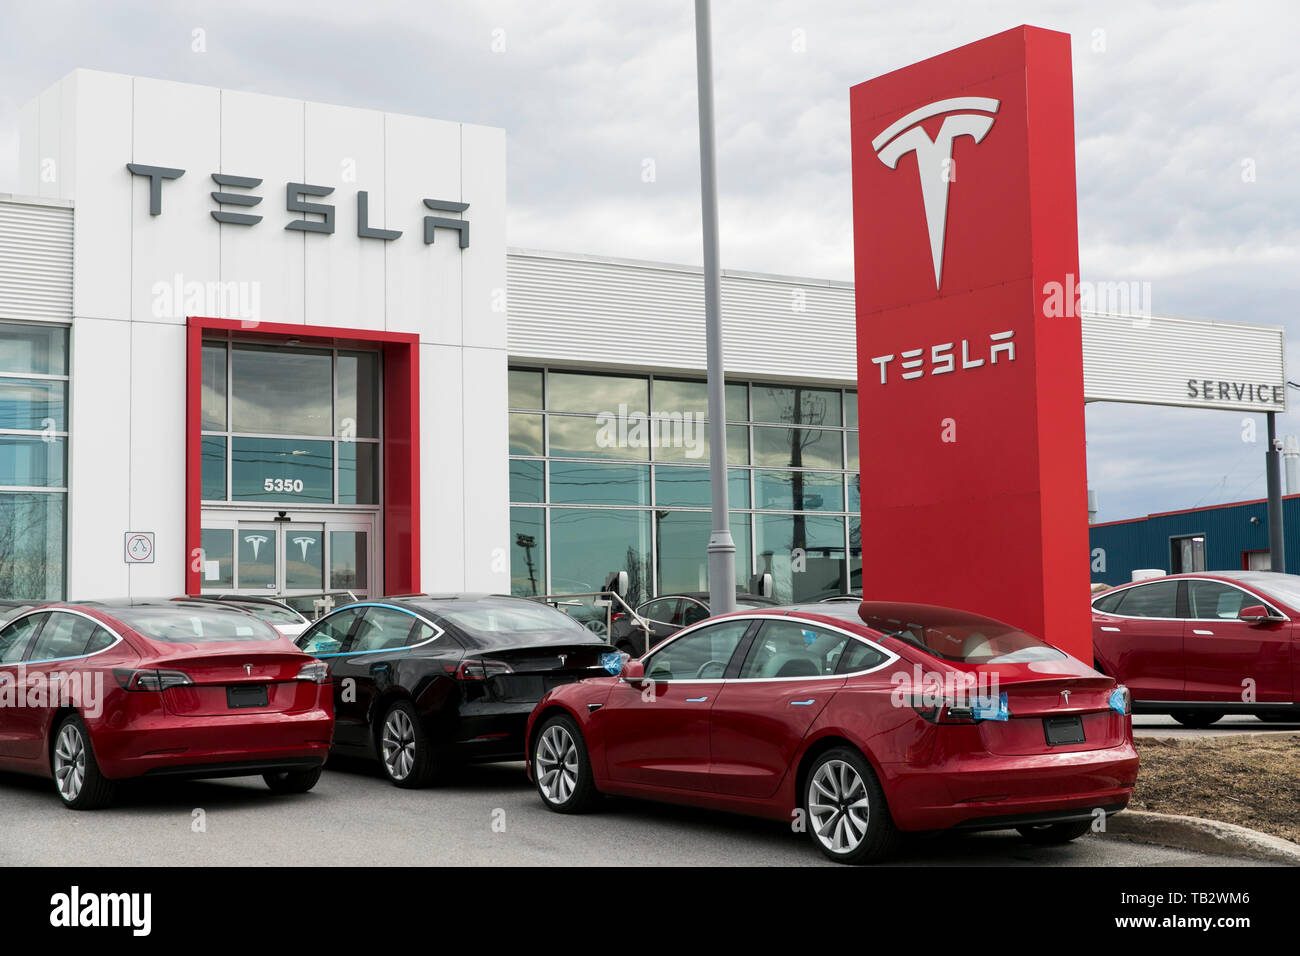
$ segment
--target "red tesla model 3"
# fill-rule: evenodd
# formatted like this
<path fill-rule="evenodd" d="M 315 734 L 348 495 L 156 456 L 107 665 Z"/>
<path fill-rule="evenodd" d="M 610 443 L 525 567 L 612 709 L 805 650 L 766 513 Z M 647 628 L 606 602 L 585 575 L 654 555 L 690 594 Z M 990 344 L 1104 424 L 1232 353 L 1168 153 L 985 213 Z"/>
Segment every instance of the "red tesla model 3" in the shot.
<path fill-rule="evenodd" d="M 300 651 L 269 625 L 240 610 L 199 602 L 160 600 L 49 605 L 21 614 L 0 629 L 0 769 L 51 777 L 66 807 L 94 809 L 110 801 L 119 779 L 160 775 L 202 777 L 262 775 L 273 792 L 304 793 L 316 784 L 332 740 L 333 710 L 326 665 Z"/>
<path fill-rule="evenodd" d="M 1034 843 L 1062 843 L 1085 833 L 1096 819 L 1126 807 L 1138 770 L 1126 688 L 1063 652 L 1006 624 L 964 612 L 926 605 L 866 602 L 859 605 L 824 604 L 748 611 L 711 619 L 679 632 L 639 661 L 626 662 L 620 675 L 583 680 L 551 690 L 534 709 L 528 725 L 528 770 L 546 807 L 559 812 L 586 811 L 604 794 L 651 798 L 780 819 L 808 832 L 815 845 L 832 860 L 867 863 L 888 855 L 900 831 L 1015 828 Z"/>

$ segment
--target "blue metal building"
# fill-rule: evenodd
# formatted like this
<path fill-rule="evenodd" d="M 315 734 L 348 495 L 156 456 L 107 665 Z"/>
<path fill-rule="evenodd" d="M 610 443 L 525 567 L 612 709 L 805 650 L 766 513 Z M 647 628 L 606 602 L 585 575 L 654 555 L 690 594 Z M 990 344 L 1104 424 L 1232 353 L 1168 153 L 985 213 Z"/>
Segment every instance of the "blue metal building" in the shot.
<path fill-rule="evenodd" d="M 1092 581 L 1115 585 L 1128 582 L 1134 569 L 1160 569 L 1168 573 L 1205 570 L 1269 569 L 1267 502 L 1263 499 L 1155 514 L 1118 521 L 1095 524 L 1090 527 L 1090 564 Z M 1283 513 L 1286 565 L 1290 572 L 1300 571 L 1300 494 L 1283 497 Z"/>

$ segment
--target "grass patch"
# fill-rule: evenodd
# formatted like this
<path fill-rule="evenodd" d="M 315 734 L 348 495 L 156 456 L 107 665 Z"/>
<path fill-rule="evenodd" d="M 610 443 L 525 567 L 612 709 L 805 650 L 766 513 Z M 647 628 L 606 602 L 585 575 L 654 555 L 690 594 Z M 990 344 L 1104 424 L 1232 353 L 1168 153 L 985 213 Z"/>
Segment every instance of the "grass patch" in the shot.
<path fill-rule="evenodd" d="M 1135 738 L 1141 764 L 1131 808 L 1163 813 L 1196 816 L 1244 826 L 1300 843 L 1300 733 L 1189 738 Z"/>

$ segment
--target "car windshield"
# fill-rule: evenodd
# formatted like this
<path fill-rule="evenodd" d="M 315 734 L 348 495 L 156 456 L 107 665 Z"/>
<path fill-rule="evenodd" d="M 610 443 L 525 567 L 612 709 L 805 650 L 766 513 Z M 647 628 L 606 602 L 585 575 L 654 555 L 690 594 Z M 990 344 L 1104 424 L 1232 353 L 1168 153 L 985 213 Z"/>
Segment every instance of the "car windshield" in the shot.
<path fill-rule="evenodd" d="M 1030 634 L 999 622 L 960 612 L 946 612 L 943 608 L 915 607 L 869 610 L 864 604 L 861 614 L 862 621 L 874 629 L 903 641 L 943 660 L 971 663 L 1017 663 L 1061 659 L 1067 655 Z"/>
<path fill-rule="evenodd" d="M 589 640 L 599 642 L 599 638 L 568 615 L 546 605 L 523 601 L 500 601 L 496 602 L 480 602 L 440 612 L 443 618 L 471 636 L 489 640 L 497 640 L 506 635 L 538 636 L 559 631 L 573 641 Z"/>
<path fill-rule="evenodd" d="M 148 638 L 169 643 L 205 643 L 229 641 L 277 641 L 282 639 L 280 634 L 264 621 L 238 610 L 217 608 L 140 606 L 110 610 L 112 615 Z"/>

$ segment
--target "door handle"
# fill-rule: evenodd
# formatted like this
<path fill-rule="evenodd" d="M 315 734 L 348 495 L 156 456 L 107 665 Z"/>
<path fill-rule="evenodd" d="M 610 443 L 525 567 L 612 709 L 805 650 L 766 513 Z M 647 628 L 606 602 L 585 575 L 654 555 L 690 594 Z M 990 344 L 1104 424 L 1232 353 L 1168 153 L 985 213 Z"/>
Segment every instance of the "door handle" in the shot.
<path fill-rule="evenodd" d="M 685 702 L 690 702 L 694 703 L 707 701 L 707 696 L 703 697 L 693 698 L 687 698 Z"/>
<path fill-rule="evenodd" d="M 1119 632 L 1121 628 L 1110 626 L 1101 626 L 1101 631 L 1112 632 Z"/>
<path fill-rule="evenodd" d="M 1202 629 L 1193 629 L 1193 633 L 1197 635 L 1208 636 L 1213 636 L 1214 632 L 1210 630 Z"/>
<path fill-rule="evenodd" d="M 800 701 L 790 701 L 791 706 L 807 706 L 811 705 L 815 703 L 815 699 L 811 698 L 806 700 Z"/>

